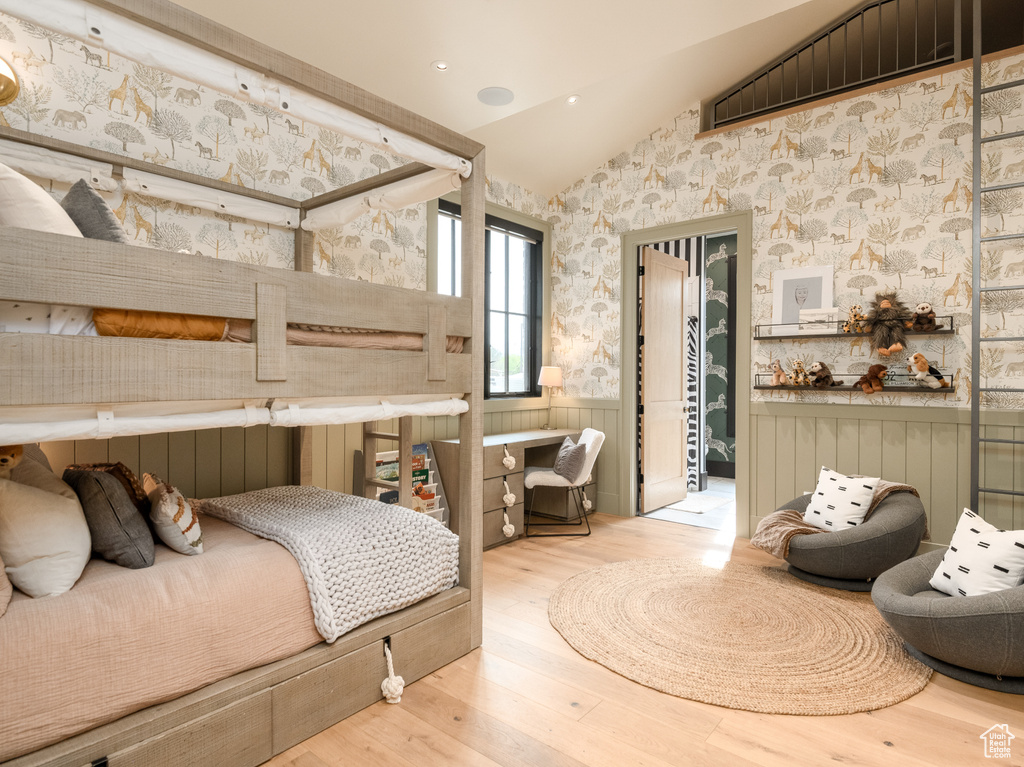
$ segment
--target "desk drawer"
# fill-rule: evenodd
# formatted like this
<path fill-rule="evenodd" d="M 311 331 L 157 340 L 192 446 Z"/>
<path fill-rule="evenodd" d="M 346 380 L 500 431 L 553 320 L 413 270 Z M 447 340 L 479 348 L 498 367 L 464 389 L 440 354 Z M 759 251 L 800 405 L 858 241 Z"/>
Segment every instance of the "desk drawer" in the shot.
<path fill-rule="evenodd" d="M 520 443 L 508 446 L 509 455 L 515 459 L 515 465 L 511 468 L 505 467 L 503 463 L 505 456 L 504 445 L 487 446 L 483 450 L 483 477 L 486 479 L 505 475 L 516 472 L 523 473 L 524 461 L 524 448 Z"/>
<path fill-rule="evenodd" d="M 521 473 L 509 474 L 483 480 L 483 511 L 487 511 L 506 507 L 503 498 L 505 492 L 503 479 L 507 481 L 511 492 L 517 497 L 515 503 L 520 504 L 524 501 L 524 488 L 523 479 L 524 475 Z"/>
<path fill-rule="evenodd" d="M 505 537 L 502 531 L 504 520 L 503 514 L 504 508 L 485 512 L 483 516 L 483 548 L 490 548 L 514 540 L 523 535 L 524 515 L 524 506 L 521 502 L 507 510 L 510 523 L 515 527 L 515 534 L 510 538 Z"/>

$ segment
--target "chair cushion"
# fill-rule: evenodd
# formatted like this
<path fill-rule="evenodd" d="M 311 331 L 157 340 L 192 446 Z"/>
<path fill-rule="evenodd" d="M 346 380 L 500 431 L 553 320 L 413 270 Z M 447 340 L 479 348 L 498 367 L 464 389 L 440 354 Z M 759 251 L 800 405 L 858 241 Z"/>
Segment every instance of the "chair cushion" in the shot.
<path fill-rule="evenodd" d="M 553 469 L 542 467 L 526 467 L 524 471 L 524 486 L 529 489 L 538 486 L 565 487 L 571 487 L 572 483 L 566 478 L 555 473 Z"/>

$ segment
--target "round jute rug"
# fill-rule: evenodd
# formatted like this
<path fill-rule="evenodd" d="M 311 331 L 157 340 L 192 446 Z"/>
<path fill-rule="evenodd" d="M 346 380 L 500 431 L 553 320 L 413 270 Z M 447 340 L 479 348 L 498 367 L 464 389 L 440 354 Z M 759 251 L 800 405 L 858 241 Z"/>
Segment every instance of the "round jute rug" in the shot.
<path fill-rule="evenodd" d="M 797 580 L 780 569 L 728 563 L 723 570 L 682 559 L 640 559 L 609 564 L 579 574 L 560 584 L 550 599 L 549 620 L 570 645 L 581 654 L 638 683 L 673 695 L 720 706 L 770 714 L 829 715 L 854 713 L 888 707 L 919 692 L 930 678 L 931 670 L 906 654 L 899 639 L 877 612 L 868 595 L 831 590 Z"/>

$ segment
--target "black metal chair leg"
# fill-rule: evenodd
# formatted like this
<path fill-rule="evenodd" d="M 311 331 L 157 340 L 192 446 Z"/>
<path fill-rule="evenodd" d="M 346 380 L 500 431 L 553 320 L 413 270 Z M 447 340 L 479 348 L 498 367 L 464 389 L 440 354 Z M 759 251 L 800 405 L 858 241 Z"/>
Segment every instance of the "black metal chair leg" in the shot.
<path fill-rule="evenodd" d="M 525 527 L 525 537 L 588 537 L 592 532 L 587 514 L 582 502 L 582 486 L 577 485 L 568 488 L 572 496 L 577 509 L 578 517 L 576 522 L 549 522 L 539 523 L 544 527 L 581 527 L 586 526 L 586 532 L 568 532 L 560 533 L 552 532 L 530 533 L 530 521 L 532 513 L 532 502 L 535 498 L 536 486 L 532 488 L 533 492 L 530 507 L 527 511 L 527 521 Z"/>

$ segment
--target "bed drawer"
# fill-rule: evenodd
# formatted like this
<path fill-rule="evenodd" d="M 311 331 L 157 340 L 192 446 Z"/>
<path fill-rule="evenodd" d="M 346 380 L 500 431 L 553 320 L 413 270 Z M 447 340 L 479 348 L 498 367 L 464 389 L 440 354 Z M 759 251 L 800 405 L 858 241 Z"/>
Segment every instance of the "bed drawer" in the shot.
<path fill-rule="evenodd" d="M 304 740 L 382 698 L 381 683 L 387 676 L 386 664 L 383 651 L 383 641 L 377 641 L 273 687 L 273 753 L 279 753 Z"/>
<path fill-rule="evenodd" d="M 484 512 L 506 507 L 503 498 L 505 492 L 503 479 L 508 482 L 510 490 L 516 497 L 516 503 L 522 503 L 524 498 L 523 473 L 507 474 L 484 480 L 483 485 L 483 507 Z"/>
<path fill-rule="evenodd" d="M 464 655 L 472 649 L 470 625 L 471 619 L 471 605 L 467 602 L 391 635 L 391 646 L 395 673 L 403 678 L 406 686 Z"/>
<path fill-rule="evenodd" d="M 515 459 L 515 465 L 511 468 L 505 467 L 503 463 L 505 456 L 504 444 L 484 447 L 483 452 L 483 477 L 486 479 L 505 475 L 516 472 L 522 473 L 524 465 L 524 447 L 520 444 L 512 444 L 508 449 L 509 455 Z"/>
<path fill-rule="evenodd" d="M 108 755 L 108 764 L 112 767 L 199 765 L 259 765 L 270 759 L 277 752 L 272 749 L 271 727 L 272 711 L 272 690 L 264 690 L 260 692 L 131 747 Z"/>
<path fill-rule="evenodd" d="M 507 510 L 510 522 L 515 528 L 515 534 L 510 538 L 505 537 L 502 531 L 504 523 L 503 511 L 505 507 L 485 512 L 483 520 L 483 545 L 485 549 L 509 542 L 523 535 L 524 513 L 524 504 L 520 502 Z"/>

